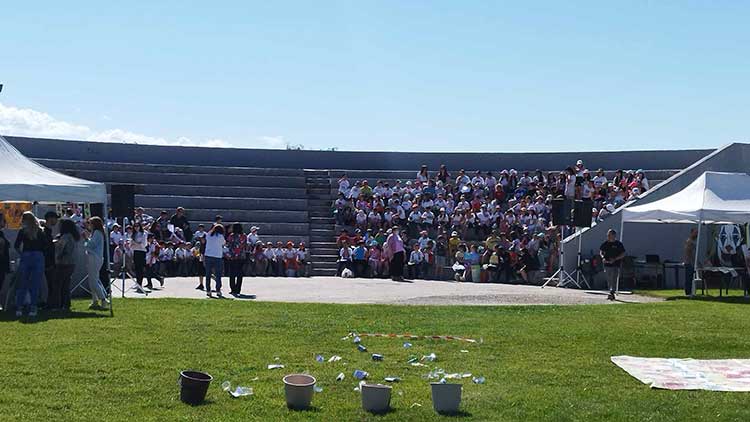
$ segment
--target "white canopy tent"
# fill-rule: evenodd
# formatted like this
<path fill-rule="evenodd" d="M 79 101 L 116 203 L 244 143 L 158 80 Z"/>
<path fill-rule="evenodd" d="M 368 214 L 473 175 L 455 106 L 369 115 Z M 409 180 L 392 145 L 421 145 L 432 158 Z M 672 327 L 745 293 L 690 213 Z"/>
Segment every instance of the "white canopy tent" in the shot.
<path fill-rule="evenodd" d="M 108 209 L 107 203 L 108 199 L 105 184 L 76 178 L 62 174 L 47 168 L 31 160 L 22 154 L 4 138 L 0 135 L 0 161 L 3 165 L 3 169 L 0 173 L 0 202 L 28 202 L 46 204 L 68 203 L 103 204 L 103 211 Z M 109 268 L 108 250 L 109 244 L 105 242 L 107 253 L 105 259 L 106 268 Z"/>
<path fill-rule="evenodd" d="M 0 135 L 0 161 L 3 165 L 3 170 L 0 174 L 0 201 L 15 201 L 49 203 L 63 203 L 67 202 L 80 203 L 103 203 L 106 210 L 107 196 L 105 184 L 88 181 L 65 175 L 49 169 L 27 158 Z"/>
<path fill-rule="evenodd" d="M 667 197 L 647 204 L 625 208 L 622 212 L 621 233 L 622 238 L 625 223 L 639 222 L 644 223 L 689 223 L 698 225 L 698 237 L 694 265 L 694 269 L 698 269 L 698 253 L 700 242 L 701 225 L 708 224 L 743 224 L 750 221 L 750 175 L 741 173 L 705 172 L 694 181 L 682 190 Z M 693 291 L 696 286 L 693 282 Z"/>

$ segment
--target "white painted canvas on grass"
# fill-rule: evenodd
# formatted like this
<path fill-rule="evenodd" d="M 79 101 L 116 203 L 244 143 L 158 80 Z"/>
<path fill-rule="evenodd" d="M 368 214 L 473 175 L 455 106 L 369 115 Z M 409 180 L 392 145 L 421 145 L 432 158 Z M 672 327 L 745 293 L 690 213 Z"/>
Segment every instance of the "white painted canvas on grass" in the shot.
<path fill-rule="evenodd" d="M 649 358 L 626 356 L 612 356 L 611 361 L 632 376 L 652 388 L 675 390 L 701 390 L 735 392 L 750 392 L 750 359 L 733 359 L 707 360 L 664 358 Z"/>

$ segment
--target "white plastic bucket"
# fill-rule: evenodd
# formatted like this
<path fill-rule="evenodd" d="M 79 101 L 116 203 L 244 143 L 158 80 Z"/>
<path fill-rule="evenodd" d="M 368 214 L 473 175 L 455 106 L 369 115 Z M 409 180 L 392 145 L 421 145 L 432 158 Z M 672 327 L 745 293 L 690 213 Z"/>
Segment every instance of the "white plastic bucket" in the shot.
<path fill-rule="evenodd" d="M 284 377 L 283 380 L 285 387 L 285 394 L 287 405 L 289 408 L 297 410 L 304 410 L 309 408 L 311 403 L 314 392 L 314 386 L 316 382 L 315 378 L 309 375 L 303 374 L 291 374 Z"/>
<path fill-rule="evenodd" d="M 364 410 L 373 413 L 386 413 L 390 408 L 390 404 L 392 387 L 380 384 L 365 384 L 361 386 L 362 406 Z"/>

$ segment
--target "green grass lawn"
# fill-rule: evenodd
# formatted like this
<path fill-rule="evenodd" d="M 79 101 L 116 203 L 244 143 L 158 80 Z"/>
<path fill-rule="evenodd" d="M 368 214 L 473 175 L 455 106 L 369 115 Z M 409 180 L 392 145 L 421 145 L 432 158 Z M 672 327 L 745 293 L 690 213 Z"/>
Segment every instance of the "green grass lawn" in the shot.
<path fill-rule="evenodd" d="M 747 304 L 679 300 L 650 304 L 574 306 L 470 307 L 375 306 L 253 303 L 232 300 L 115 300 L 115 317 L 84 313 L 86 302 L 77 301 L 73 318 L 42 320 L 32 324 L 4 318 L 0 322 L 1 343 L 0 350 L 0 421 L 31 420 L 162 420 L 312 420 L 333 421 L 356 420 L 435 420 L 428 381 L 421 378 L 431 368 L 414 368 L 405 363 L 408 355 L 435 352 L 439 360 L 433 364 L 449 372 L 468 372 L 486 377 L 486 383 L 478 386 L 465 379 L 462 413 L 456 420 L 626 420 L 631 421 L 750 420 L 750 396 L 746 393 L 652 390 L 609 362 L 610 356 L 624 354 L 649 357 L 750 358 L 750 308 Z M 365 369 L 376 382 L 387 376 L 400 376 L 404 381 L 394 385 L 393 413 L 374 417 L 361 410 L 353 369 Z M 340 339 L 352 329 L 361 331 L 451 334 L 485 339 L 482 344 L 414 339 L 412 349 L 405 349 L 398 339 L 363 339 L 370 352 L 385 354 L 384 362 L 372 362 L 369 353 L 359 353 L 351 342 Z M 281 378 L 285 373 L 309 371 L 325 390 L 315 395 L 313 411 L 297 412 L 285 408 Z M 215 376 L 205 405 L 192 407 L 179 402 L 177 380 L 180 369 L 201 369 Z M 255 388 L 254 396 L 234 400 L 219 388 L 224 379 Z M 339 363 L 316 363 L 314 356 L 342 355 Z M 284 370 L 267 370 L 270 362 L 287 365 Z M 347 375 L 342 383 L 334 381 L 340 371 Z"/>

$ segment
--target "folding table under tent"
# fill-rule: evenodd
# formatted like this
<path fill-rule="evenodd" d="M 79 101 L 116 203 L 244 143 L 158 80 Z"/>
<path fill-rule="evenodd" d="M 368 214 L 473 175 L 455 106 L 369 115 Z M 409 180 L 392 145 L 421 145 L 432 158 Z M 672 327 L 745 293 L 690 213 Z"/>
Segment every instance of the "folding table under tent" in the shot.
<path fill-rule="evenodd" d="M 73 203 L 103 204 L 103 210 L 108 209 L 107 203 L 108 199 L 105 184 L 80 179 L 62 174 L 47 168 L 27 158 L 0 135 L 0 162 L 4 168 L 0 173 L 0 202 L 27 202 L 44 204 Z M 109 266 L 109 261 L 105 258 L 105 265 Z"/>
<path fill-rule="evenodd" d="M 694 294 L 696 281 L 701 281 L 698 277 L 699 265 L 698 261 L 701 237 L 701 226 L 711 224 L 744 224 L 750 222 L 750 175 L 743 173 L 736 173 L 714 172 L 705 172 L 689 185 L 680 191 L 669 196 L 647 204 L 623 208 L 620 232 L 624 238 L 624 223 L 677 223 L 698 224 L 698 237 L 696 241 L 696 251 L 694 261 L 695 270 L 692 290 Z"/>

